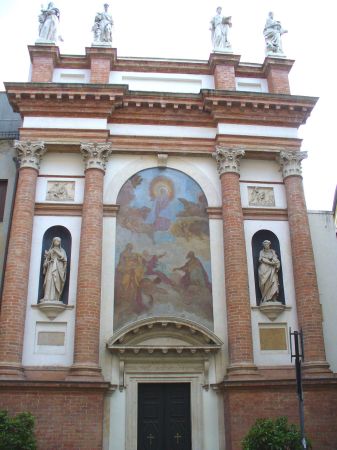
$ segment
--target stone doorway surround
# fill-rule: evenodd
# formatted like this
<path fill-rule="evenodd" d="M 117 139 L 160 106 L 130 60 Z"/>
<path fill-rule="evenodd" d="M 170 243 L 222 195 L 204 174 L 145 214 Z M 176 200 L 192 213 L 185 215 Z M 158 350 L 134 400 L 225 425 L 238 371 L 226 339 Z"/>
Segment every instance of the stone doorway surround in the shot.
<path fill-rule="evenodd" d="M 125 450 L 135 450 L 137 446 L 138 383 L 189 383 L 191 387 L 191 420 L 192 450 L 202 450 L 204 446 L 202 389 L 209 389 L 208 374 L 210 360 L 223 344 L 217 336 L 206 328 L 194 322 L 176 317 L 154 317 L 135 322 L 116 332 L 107 342 L 107 348 L 119 358 L 119 387 L 121 391 L 125 389 L 126 406 L 125 411 Z"/>

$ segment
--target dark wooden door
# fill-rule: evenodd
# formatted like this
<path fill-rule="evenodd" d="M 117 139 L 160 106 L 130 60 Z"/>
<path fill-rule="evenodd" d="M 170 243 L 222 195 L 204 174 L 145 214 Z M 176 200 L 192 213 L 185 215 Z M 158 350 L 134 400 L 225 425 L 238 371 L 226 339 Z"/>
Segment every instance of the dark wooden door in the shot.
<path fill-rule="evenodd" d="M 138 441 L 137 450 L 191 450 L 191 426 L 190 403 L 190 384 L 186 383 L 144 384 L 138 384 Z"/>

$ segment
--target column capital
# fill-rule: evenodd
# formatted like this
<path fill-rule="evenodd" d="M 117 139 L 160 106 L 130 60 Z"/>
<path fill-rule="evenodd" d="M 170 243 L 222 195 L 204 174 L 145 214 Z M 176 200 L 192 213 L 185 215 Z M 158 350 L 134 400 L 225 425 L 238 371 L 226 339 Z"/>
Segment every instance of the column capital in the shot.
<path fill-rule="evenodd" d="M 33 141 L 35 142 L 27 141 L 17 141 L 17 139 L 14 143 L 14 147 L 17 151 L 18 161 L 20 165 L 20 169 L 29 167 L 34 169 L 38 171 L 40 167 L 40 162 L 42 157 L 46 151 L 45 147 L 44 142 L 40 141 Z"/>
<path fill-rule="evenodd" d="M 99 169 L 105 172 L 106 164 L 107 161 L 112 152 L 111 143 L 81 143 L 80 150 L 83 156 L 83 159 L 85 163 L 85 169 Z"/>
<path fill-rule="evenodd" d="M 307 152 L 303 151 L 298 151 L 294 152 L 290 151 L 280 151 L 279 161 L 284 179 L 289 176 L 293 175 L 298 176 L 302 176 L 301 161 L 307 157 Z"/>
<path fill-rule="evenodd" d="M 245 151 L 241 148 L 230 148 L 220 145 L 216 145 L 216 151 L 211 155 L 216 159 L 217 165 L 217 169 L 220 176 L 225 173 L 230 172 L 240 174 L 240 159 L 245 155 Z"/>

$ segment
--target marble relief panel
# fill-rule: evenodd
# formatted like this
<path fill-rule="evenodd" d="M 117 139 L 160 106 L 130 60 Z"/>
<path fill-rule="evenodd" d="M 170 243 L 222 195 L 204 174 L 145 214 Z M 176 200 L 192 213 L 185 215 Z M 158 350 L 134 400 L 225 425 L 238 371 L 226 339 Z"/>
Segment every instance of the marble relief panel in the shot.
<path fill-rule="evenodd" d="M 271 207 L 275 206 L 275 200 L 274 191 L 273 187 L 248 186 L 248 196 L 249 206 Z"/>
<path fill-rule="evenodd" d="M 58 201 L 62 202 L 67 201 L 74 201 L 75 193 L 75 181 L 47 181 L 47 186 L 46 201 Z"/>

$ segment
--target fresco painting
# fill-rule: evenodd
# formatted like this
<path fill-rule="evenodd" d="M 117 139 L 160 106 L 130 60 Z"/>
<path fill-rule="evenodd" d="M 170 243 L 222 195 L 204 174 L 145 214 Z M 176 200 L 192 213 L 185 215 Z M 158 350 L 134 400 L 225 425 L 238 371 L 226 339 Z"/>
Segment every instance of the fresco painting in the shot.
<path fill-rule="evenodd" d="M 116 200 L 120 207 L 117 217 L 115 285 L 114 329 L 117 329 L 138 319 L 155 316 L 177 316 L 195 321 L 213 330 L 212 292 L 209 231 L 206 197 L 197 183 L 185 174 L 173 169 L 152 168 L 137 173 L 124 184 Z"/>

